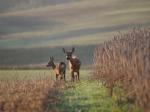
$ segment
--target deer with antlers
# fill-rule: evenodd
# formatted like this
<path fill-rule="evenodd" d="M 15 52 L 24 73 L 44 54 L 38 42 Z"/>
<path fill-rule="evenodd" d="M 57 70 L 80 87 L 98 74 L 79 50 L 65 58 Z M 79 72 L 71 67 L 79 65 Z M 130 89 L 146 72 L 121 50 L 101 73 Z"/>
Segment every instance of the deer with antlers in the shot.
<path fill-rule="evenodd" d="M 72 81 L 76 80 L 80 80 L 80 72 L 79 71 L 81 66 L 81 62 L 77 56 L 73 55 L 73 54 L 75 50 L 74 46 L 72 49 L 72 51 L 66 51 L 63 47 L 63 51 L 66 55 L 66 59 L 69 60 L 69 66 L 71 74 Z"/>
<path fill-rule="evenodd" d="M 54 59 L 55 58 L 51 57 L 50 56 L 48 64 L 45 66 L 49 67 L 53 67 L 51 68 L 53 69 L 56 76 L 56 80 L 58 80 L 59 77 L 60 81 L 62 79 L 64 79 L 65 82 L 66 78 L 65 76 L 66 74 L 66 64 L 63 62 L 61 62 L 57 64 L 54 63 Z"/>

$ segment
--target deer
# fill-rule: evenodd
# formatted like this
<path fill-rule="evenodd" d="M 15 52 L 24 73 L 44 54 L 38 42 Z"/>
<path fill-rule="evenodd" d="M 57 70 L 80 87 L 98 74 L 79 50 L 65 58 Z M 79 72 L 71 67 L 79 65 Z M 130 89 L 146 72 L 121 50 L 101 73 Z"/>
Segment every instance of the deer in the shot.
<path fill-rule="evenodd" d="M 66 54 L 66 58 L 69 62 L 69 67 L 71 74 L 71 79 L 74 83 L 74 80 L 78 81 L 77 80 L 79 81 L 80 79 L 80 72 L 81 62 L 77 56 L 73 55 L 73 54 L 75 50 L 74 46 L 71 51 L 66 51 L 64 48 L 62 49 L 65 54 Z"/>
<path fill-rule="evenodd" d="M 49 67 L 53 67 L 52 68 L 56 76 L 56 81 L 57 81 L 59 77 L 60 81 L 61 79 L 65 79 L 63 80 L 66 81 L 66 64 L 64 62 L 60 62 L 56 64 L 54 62 L 54 57 L 53 56 L 49 58 L 49 61 L 47 65 L 45 66 Z"/>

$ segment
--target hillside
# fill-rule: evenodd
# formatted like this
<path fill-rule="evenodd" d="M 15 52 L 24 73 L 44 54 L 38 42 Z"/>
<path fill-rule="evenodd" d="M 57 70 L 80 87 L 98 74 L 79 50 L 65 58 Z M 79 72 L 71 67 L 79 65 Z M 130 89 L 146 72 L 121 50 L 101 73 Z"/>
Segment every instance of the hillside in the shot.
<path fill-rule="evenodd" d="M 4 0 L 6 1 L 1 1 L 0 8 L 0 12 L 2 13 L 9 12 L 13 12 L 19 10 L 25 10 L 35 8 L 41 7 L 49 5 L 55 5 L 65 3 L 72 2 L 76 0 L 10 0 L 12 1 L 8 0 Z"/>
<path fill-rule="evenodd" d="M 0 49 L 0 68 L 17 68 L 29 68 L 27 67 L 34 68 L 46 68 L 47 63 L 48 63 L 50 55 L 55 57 L 55 62 L 63 61 L 67 63 L 68 63 L 66 59 L 65 58 L 65 54 L 63 52 L 61 47 L 55 47 L 53 48 L 39 48 L 21 49 Z M 92 59 L 95 46 L 93 45 L 89 46 L 80 46 L 76 47 L 76 49 L 75 54 L 79 57 L 82 62 L 82 68 L 86 68 L 90 66 L 93 61 L 93 59 Z M 68 50 L 70 50 L 70 48 L 64 47 Z"/>
<path fill-rule="evenodd" d="M 112 37 L 113 34 L 116 34 L 116 32 L 126 30 L 133 27 L 144 26 L 150 26 L 150 14 L 149 16 L 150 10 L 150 2 L 147 0 L 140 1 L 142 0 L 131 0 L 133 1 L 127 0 L 112 0 L 108 1 L 100 0 L 102 1 L 96 0 L 84 0 L 82 1 L 60 4 L 54 6 L 50 6 L 38 8 L 34 8 L 30 10 L 24 11 L 9 12 L 0 14 L 0 23 L 1 21 L 0 30 L 0 36 L 1 38 L 0 43 L 0 47 L 14 48 L 21 47 L 28 47 L 55 46 L 59 46 L 61 40 L 61 45 L 66 45 L 67 40 L 67 45 L 74 44 L 76 45 L 94 43 L 98 43 L 106 37 Z"/>
<path fill-rule="evenodd" d="M 9 58 L 15 63 L 12 63 L 7 60 L 8 58 L 7 50 L 14 49 L 18 49 L 23 52 L 25 50 L 45 48 L 46 49 L 55 49 L 56 46 L 62 48 L 62 46 L 66 47 L 73 46 L 84 46 L 88 49 L 90 48 L 85 46 L 90 46 L 96 45 L 109 39 L 119 32 L 124 32 L 134 27 L 150 27 L 150 14 L 149 16 L 150 10 L 150 1 L 148 0 L 114 0 L 104 1 L 106 0 L 72 0 L 71 2 L 67 2 L 71 0 L 56 0 L 54 3 L 54 0 L 50 0 L 50 2 L 44 1 L 39 0 L 31 5 L 32 7 L 19 9 L 11 10 L 4 10 L 8 8 L 7 3 L 8 5 L 8 0 L 4 1 L 6 2 L 2 2 L 1 6 L 3 5 L 4 9 L 0 15 L 0 48 L 3 52 L 3 58 L 1 54 L 0 59 L 4 60 L 3 64 L 16 64 L 17 60 L 14 61 L 14 54 L 16 57 L 18 52 L 15 54 L 14 52 L 9 54 Z M 22 2 L 17 5 L 21 7 Z M 22 6 L 27 6 L 31 4 L 27 4 Z M 47 52 L 41 55 L 46 55 Z M 94 52 L 92 51 L 89 53 L 91 54 Z M 51 55 L 55 54 L 54 51 Z M 29 64 L 32 64 L 31 60 Z M 21 54 L 17 56 L 19 56 L 20 58 Z M 17 1 L 13 3 L 17 3 Z"/>

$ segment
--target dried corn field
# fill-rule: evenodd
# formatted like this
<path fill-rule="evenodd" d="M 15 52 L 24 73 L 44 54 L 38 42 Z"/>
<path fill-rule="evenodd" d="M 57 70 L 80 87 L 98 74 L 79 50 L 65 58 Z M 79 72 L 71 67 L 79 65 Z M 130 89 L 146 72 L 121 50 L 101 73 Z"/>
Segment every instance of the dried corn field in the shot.
<path fill-rule="evenodd" d="M 45 79 L 23 81 L 21 80 L 16 80 L 0 81 L 0 112 L 48 112 L 53 110 L 48 110 L 48 106 L 52 104 L 53 103 L 55 103 L 56 99 L 53 97 L 55 93 L 53 86 L 54 86 L 54 82 L 49 78 L 43 78 Z M 50 96 L 52 97 L 49 97 Z"/>
<path fill-rule="evenodd" d="M 110 94 L 113 95 L 113 88 L 117 86 L 118 87 L 124 90 L 125 95 L 124 97 L 129 100 L 130 99 L 137 105 L 141 107 L 144 111 L 145 112 L 149 112 L 150 110 L 150 80 L 150 28 L 136 29 L 136 28 L 124 34 L 121 33 L 115 36 L 112 40 L 108 41 L 103 44 L 98 46 L 95 50 L 94 57 L 94 77 L 102 81 L 106 87 L 108 87 L 110 91 Z"/>

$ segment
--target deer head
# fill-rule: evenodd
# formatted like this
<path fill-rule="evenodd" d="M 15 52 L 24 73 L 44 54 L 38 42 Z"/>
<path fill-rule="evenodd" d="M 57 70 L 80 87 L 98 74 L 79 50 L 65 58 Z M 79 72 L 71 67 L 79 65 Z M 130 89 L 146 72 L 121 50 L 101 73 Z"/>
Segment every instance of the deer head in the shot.
<path fill-rule="evenodd" d="M 72 54 L 74 53 L 75 49 L 73 46 L 72 51 L 66 51 L 63 47 L 63 51 L 66 55 L 66 59 L 69 60 L 72 58 Z"/>
<path fill-rule="evenodd" d="M 45 66 L 50 67 L 54 65 L 54 60 L 53 56 L 51 57 L 49 57 L 49 61 L 47 65 Z"/>

